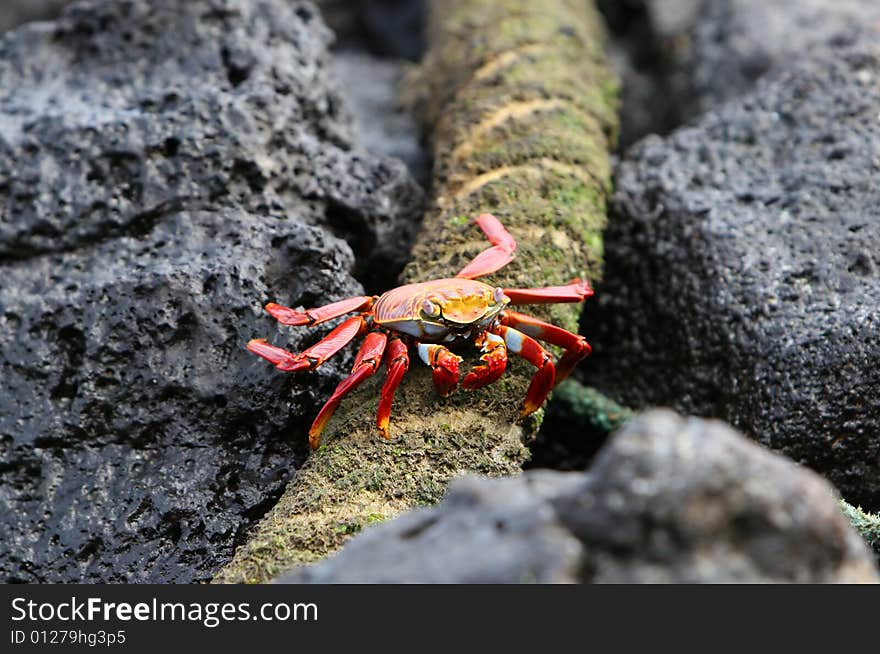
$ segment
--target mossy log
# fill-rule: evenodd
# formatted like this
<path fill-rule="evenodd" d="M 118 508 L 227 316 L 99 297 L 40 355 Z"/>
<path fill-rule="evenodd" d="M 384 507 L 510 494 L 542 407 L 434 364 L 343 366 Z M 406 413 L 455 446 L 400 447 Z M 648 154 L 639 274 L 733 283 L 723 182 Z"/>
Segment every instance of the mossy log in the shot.
<path fill-rule="evenodd" d="M 616 132 L 616 84 L 605 63 L 601 20 L 587 0 L 434 0 L 428 27 L 429 51 L 420 69 L 426 120 L 435 152 L 433 203 L 401 281 L 405 283 L 452 276 L 488 244 L 471 220 L 483 211 L 496 214 L 520 244 L 514 262 L 485 281 L 505 287 L 536 287 L 566 283 L 576 276 L 595 280 L 601 274 L 602 240 L 610 182 L 609 151 Z M 374 419 L 383 375 L 377 375 L 345 400 L 323 434 L 322 444 L 296 473 L 278 504 L 262 520 L 228 566 L 214 578 L 219 582 L 262 582 L 291 567 L 317 559 L 337 549 L 351 535 L 372 522 L 386 519 L 417 505 L 438 502 L 452 477 L 467 471 L 496 476 L 517 473 L 528 456 L 526 445 L 540 425 L 541 411 L 521 422 L 516 418 L 533 370 L 527 363 L 514 359 L 500 381 L 486 388 L 441 399 L 433 392 L 429 370 L 413 356 L 409 373 L 397 393 L 391 419 L 392 439 L 385 441 L 377 433 Z M 532 313 L 576 332 L 580 304 L 538 306 Z"/>

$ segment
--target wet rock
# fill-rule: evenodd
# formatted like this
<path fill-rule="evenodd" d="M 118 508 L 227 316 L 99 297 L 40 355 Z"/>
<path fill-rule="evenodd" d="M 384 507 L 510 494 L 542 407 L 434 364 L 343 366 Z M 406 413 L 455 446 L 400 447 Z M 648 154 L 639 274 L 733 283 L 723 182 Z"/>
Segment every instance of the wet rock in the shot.
<path fill-rule="evenodd" d="M 720 422 L 682 418 L 664 409 L 640 416 L 614 435 L 587 473 L 530 471 L 518 478 L 499 480 L 469 477 L 454 482 L 441 506 L 412 512 L 387 524 L 371 527 L 326 561 L 290 572 L 278 581 L 298 583 L 399 582 L 589 582 L 593 583 L 712 582 L 876 582 L 880 580 L 870 551 L 839 511 L 833 489 L 821 477 L 759 446 Z"/>
<path fill-rule="evenodd" d="M 318 334 L 278 328 L 260 309 L 267 300 L 312 306 L 363 291 L 352 273 L 356 260 L 342 236 L 371 249 L 367 258 L 388 271 L 404 258 L 421 194 L 401 162 L 369 156 L 356 148 L 341 99 L 330 83 L 326 48 L 331 37 L 312 4 L 282 0 L 116 1 L 76 3 L 57 22 L 28 25 L 0 41 L 0 304 L 0 575 L 6 581 L 188 581 L 205 579 L 228 558 L 243 530 L 275 501 L 304 446 L 304 416 L 312 416 L 351 362 L 351 351 L 306 377 L 283 376 L 242 348 L 258 335 L 295 350 L 314 342 Z"/>
<path fill-rule="evenodd" d="M 865 46 L 834 47 L 759 82 L 755 92 L 706 115 L 696 126 L 678 131 L 667 138 L 649 137 L 631 150 L 618 168 L 614 215 L 606 239 L 606 283 L 585 315 L 595 352 L 585 372 L 590 383 L 628 406 L 672 404 L 684 411 L 724 418 L 764 443 L 827 475 L 850 501 L 876 510 L 880 503 L 880 201 L 876 184 L 880 146 L 880 59 L 870 40 Z"/>

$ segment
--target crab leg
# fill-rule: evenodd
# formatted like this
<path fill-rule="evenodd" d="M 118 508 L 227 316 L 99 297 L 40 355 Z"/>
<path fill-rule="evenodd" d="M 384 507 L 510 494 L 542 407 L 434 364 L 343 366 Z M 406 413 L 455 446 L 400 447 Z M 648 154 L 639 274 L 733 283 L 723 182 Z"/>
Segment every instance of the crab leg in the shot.
<path fill-rule="evenodd" d="M 464 268 L 455 276 L 459 278 L 472 279 L 495 272 L 512 261 L 514 252 L 517 246 L 514 239 L 494 215 L 486 213 L 479 216 L 475 221 L 489 241 L 493 245 L 479 254 Z"/>
<path fill-rule="evenodd" d="M 446 397 L 451 394 L 458 382 L 459 376 L 459 365 L 462 358 L 454 354 L 443 345 L 419 343 L 417 347 L 420 358 L 433 369 L 432 378 L 436 392 L 442 397 Z"/>
<path fill-rule="evenodd" d="M 285 349 L 268 344 L 265 339 L 253 339 L 247 345 L 248 350 L 272 363 L 280 370 L 287 372 L 295 372 L 301 370 L 314 370 L 344 347 L 365 330 L 367 326 L 366 322 L 362 316 L 355 316 L 343 322 L 317 343 L 300 353 L 292 353 Z"/>
<path fill-rule="evenodd" d="M 462 387 L 468 390 L 473 390 L 487 385 L 499 379 L 505 370 L 507 362 L 507 348 L 504 340 L 501 336 L 485 331 L 476 338 L 476 343 L 484 354 L 480 357 L 485 364 L 473 368 L 462 381 Z"/>
<path fill-rule="evenodd" d="M 350 376 L 341 382 L 317 415 L 309 431 L 309 442 L 312 450 L 317 449 L 320 443 L 320 435 L 335 410 L 345 395 L 353 390 L 365 379 L 375 373 L 379 366 L 386 346 L 387 338 L 383 332 L 371 332 L 366 337 L 358 353 Z"/>
<path fill-rule="evenodd" d="M 512 311 L 506 311 L 501 314 L 501 324 L 513 327 L 531 337 L 545 341 L 565 349 L 565 353 L 556 363 L 555 385 L 567 377 L 578 362 L 590 354 L 592 350 L 585 337 L 575 334 L 555 325 L 524 314 Z"/>
<path fill-rule="evenodd" d="M 544 401 L 554 385 L 555 369 L 550 354 L 539 345 L 535 340 L 511 327 L 500 325 L 495 332 L 504 338 L 508 350 L 520 355 L 536 367 L 537 371 L 533 377 L 522 405 L 520 417 L 524 417 L 536 411 Z"/>
<path fill-rule="evenodd" d="M 387 370 L 386 379 L 381 392 L 381 397 L 377 413 L 377 427 L 381 435 L 386 439 L 390 438 L 389 426 L 391 409 L 394 395 L 403 377 L 408 369 L 409 363 L 408 348 L 400 338 L 394 338 L 388 344 L 386 355 L 386 366 Z"/>
<path fill-rule="evenodd" d="M 586 280 L 574 279 L 568 285 L 539 288 L 511 289 L 503 289 L 504 294 L 509 297 L 512 305 L 558 303 L 579 302 L 592 295 L 593 291 L 589 284 Z"/>
<path fill-rule="evenodd" d="M 268 303 L 265 307 L 266 311 L 282 324 L 293 326 L 299 326 L 303 325 L 312 326 L 354 311 L 364 311 L 368 309 L 376 298 L 372 296 L 356 296 L 332 303 L 321 307 L 300 311 L 274 303 Z"/>

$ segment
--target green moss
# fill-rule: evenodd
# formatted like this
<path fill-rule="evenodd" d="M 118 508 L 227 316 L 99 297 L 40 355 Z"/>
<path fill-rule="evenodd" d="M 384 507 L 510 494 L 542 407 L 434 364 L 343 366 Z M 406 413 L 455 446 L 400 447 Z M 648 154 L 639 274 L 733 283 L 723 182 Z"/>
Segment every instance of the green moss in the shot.
<path fill-rule="evenodd" d="M 577 421 L 586 426 L 604 433 L 609 433 L 617 429 L 634 416 L 633 411 L 618 404 L 595 389 L 588 387 L 573 379 L 567 379 L 556 388 L 554 394 L 554 402 L 558 411 L 573 417 Z"/>
<path fill-rule="evenodd" d="M 448 223 L 451 227 L 458 229 L 463 228 L 471 224 L 473 217 L 465 215 L 456 215 L 449 218 Z"/>
<path fill-rule="evenodd" d="M 574 61 L 542 53 L 524 55 L 506 67 L 500 68 L 493 77 L 493 84 L 481 87 L 462 109 L 466 116 L 463 127 L 474 124 L 490 109 L 512 100 L 517 101 L 546 98 L 559 98 L 595 121 L 589 128 L 590 133 L 596 131 L 596 125 L 605 136 L 616 132 L 616 102 L 608 103 L 607 93 L 618 86 L 616 80 L 604 70 L 599 76 L 589 74 L 590 68 Z M 509 91 L 513 88 L 518 89 L 514 94 Z"/>
<path fill-rule="evenodd" d="M 598 177 L 608 176 L 604 155 L 606 151 L 604 137 L 598 138 L 593 133 L 596 124 L 586 117 L 563 108 L 552 111 L 537 111 L 520 119 L 512 119 L 498 126 L 489 133 L 481 136 L 473 146 L 466 159 L 457 162 L 459 172 L 465 170 L 472 174 L 479 174 L 505 166 L 521 164 L 544 157 L 562 163 L 576 164 L 588 168 L 596 168 L 593 173 Z"/>
<path fill-rule="evenodd" d="M 615 109 L 601 52 L 600 21 L 588 3 L 572 0 L 433 0 L 429 33 L 430 46 L 422 81 L 430 96 L 426 104 L 435 151 L 434 202 L 401 279 L 402 283 L 448 277 L 488 246 L 484 236 L 470 221 L 487 210 L 497 215 L 519 243 L 513 263 L 485 280 L 509 288 L 565 284 L 574 277 L 597 278 L 601 271 L 601 233 L 605 223 L 605 197 L 611 182 L 607 135 L 613 131 Z M 543 409 L 521 421 L 517 415 L 534 370 L 525 360 L 513 357 L 503 378 L 486 388 L 439 399 L 433 391 L 430 372 L 415 359 L 396 395 L 391 418 L 392 440 L 385 440 L 376 433 L 374 420 L 379 384 L 366 384 L 345 399 L 328 425 L 320 446 L 296 473 L 278 504 L 267 514 L 216 581 L 262 581 L 291 566 L 308 562 L 332 552 L 354 533 L 411 508 L 440 501 L 452 477 L 467 471 L 492 476 L 517 474 L 529 454 L 525 444 L 533 438 L 544 417 Z M 574 303 L 528 307 L 528 312 L 576 332 L 580 306 Z M 552 110 L 527 112 L 506 109 L 513 103 L 549 99 Z M 479 356 L 474 350 L 465 363 L 470 367 Z M 496 122 L 480 123 L 488 116 L 505 118 Z M 482 123 L 495 127 L 475 131 Z"/>

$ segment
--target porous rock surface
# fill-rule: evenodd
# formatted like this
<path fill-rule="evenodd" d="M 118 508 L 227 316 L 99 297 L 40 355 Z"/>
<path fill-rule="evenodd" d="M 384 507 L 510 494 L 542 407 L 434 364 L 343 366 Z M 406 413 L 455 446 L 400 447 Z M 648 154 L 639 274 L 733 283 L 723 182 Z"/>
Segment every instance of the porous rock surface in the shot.
<path fill-rule="evenodd" d="M 809 56 L 812 51 L 830 43 L 851 41 L 856 33 L 880 37 L 880 3 L 870 0 L 772 0 L 645 0 L 655 37 L 666 46 L 668 55 L 676 70 L 678 88 L 688 116 L 694 116 L 711 107 L 750 91 L 757 79 L 772 70 Z"/>
<path fill-rule="evenodd" d="M 624 148 L 649 133 L 667 134 L 681 124 L 693 121 L 708 109 L 750 91 L 758 79 L 770 71 L 810 56 L 813 51 L 831 43 L 842 44 L 853 41 L 858 34 L 877 40 L 880 35 L 880 4 L 874 0 L 681 0 L 597 0 L 615 37 L 611 41 L 612 62 L 622 79 L 621 144 Z"/>
<path fill-rule="evenodd" d="M 56 22 L 28 25 L 0 39 L 0 382 L 0 578 L 5 581 L 189 581 L 208 578 L 230 555 L 237 537 L 276 500 L 288 476 L 310 417 L 350 364 L 351 353 L 305 377 L 284 376 L 243 350 L 248 339 L 260 336 L 297 350 L 316 340 L 316 334 L 278 328 L 260 309 L 267 300 L 312 306 L 364 291 L 352 274 L 355 258 L 343 236 L 361 244 L 389 272 L 404 255 L 421 194 L 400 162 L 374 158 L 354 149 L 347 113 L 327 75 L 329 34 L 313 4 L 283 0 L 111 0 L 73 4 Z"/>
<path fill-rule="evenodd" d="M 791 67 L 762 79 L 753 93 L 708 113 L 695 125 L 664 138 L 649 137 L 630 150 L 618 168 L 613 215 L 606 238 L 606 282 L 584 318 L 596 352 L 586 369 L 589 382 L 628 406 L 673 405 L 684 411 L 723 418 L 762 442 L 823 473 L 837 485 L 849 501 L 876 509 L 880 504 L 880 192 L 876 183 L 880 169 L 880 52 L 871 40 L 814 52 Z"/>
<path fill-rule="evenodd" d="M 333 557 L 282 576 L 278 581 L 296 583 L 376 583 L 439 582 L 454 583 L 585 582 L 589 583 L 874 582 L 880 580 L 871 553 L 840 512 L 833 488 L 816 474 L 748 440 L 721 422 L 681 417 L 668 410 L 653 410 L 633 420 L 614 435 L 587 472 L 527 471 L 521 477 L 497 480 L 465 476 L 453 483 L 445 500 L 436 507 L 417 510 L 383 525 L 369 527 Z"/>

